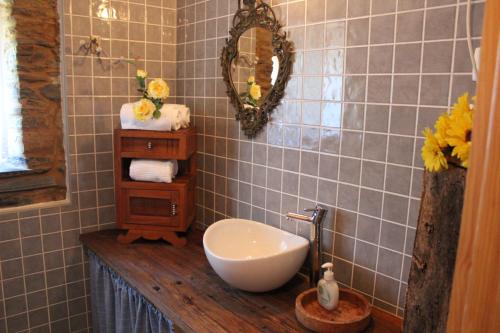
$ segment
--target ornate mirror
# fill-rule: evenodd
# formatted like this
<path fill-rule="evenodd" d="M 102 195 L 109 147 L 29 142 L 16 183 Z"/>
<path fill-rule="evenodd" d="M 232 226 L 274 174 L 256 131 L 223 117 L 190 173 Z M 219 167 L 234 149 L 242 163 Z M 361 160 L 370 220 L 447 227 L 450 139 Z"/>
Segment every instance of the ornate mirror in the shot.
<path fill-rule="evenodd" d="M 223 77 L 227 87 L 227 92 L 231 102 L 237 111 L 235 119 L 241 121 L 241 128 L 248 137 L 254 137 L 267 122 L 271 113 L 283 97 L 285 88 L 292 68 L 293 58 L 292 44 L 286 39 L 286 33 L 281 31 L 281 26 L 270 6 L 258 0 L 243 0 L 244 8 L 238 9 L 233 19 L 233 26 L 230 31 L 230 37 L 222 51 L 221 61 Z"/>

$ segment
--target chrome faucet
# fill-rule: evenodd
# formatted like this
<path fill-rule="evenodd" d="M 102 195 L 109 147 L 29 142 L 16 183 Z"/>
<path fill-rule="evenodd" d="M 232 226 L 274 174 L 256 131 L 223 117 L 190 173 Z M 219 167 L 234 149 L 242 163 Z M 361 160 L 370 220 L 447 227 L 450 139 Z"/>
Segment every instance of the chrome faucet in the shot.
<path fill-rule="evenodd" d="M 327 210 L 316 204 L 316 208 L 304 209 L 304 212 L 312 212 L 311 216 L 294 213 L 288 213 L 286 216 L 288 220 L 295 219 L 312 223 L 311 233 L 309 241 L 310 241 L 309 258 L 310 263 L 309 272 L 309 283 L 311 288 L 316 286 L 320 276 L 322 241 L 322 220 Z"/>

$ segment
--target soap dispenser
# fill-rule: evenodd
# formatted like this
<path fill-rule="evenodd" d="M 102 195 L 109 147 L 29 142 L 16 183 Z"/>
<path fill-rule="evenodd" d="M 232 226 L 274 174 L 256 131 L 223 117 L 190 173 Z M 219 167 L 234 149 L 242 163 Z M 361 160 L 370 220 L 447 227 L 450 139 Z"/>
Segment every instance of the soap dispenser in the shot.
<path fill-rule="evenodd" d="M 324 277 L 318 282 L 317 291 L 317 296 L 319 304 L 323 307 L 328 310 L 332 310 L 336 308 L 338 304 L 339 298 L 339 288 L 337 283 L 334 278 L 334 274 L 332 270 L 334 264 L 330 263 L 326 263 L 321 266 L 323 269 L 327 269 L 324 273 Z"/>

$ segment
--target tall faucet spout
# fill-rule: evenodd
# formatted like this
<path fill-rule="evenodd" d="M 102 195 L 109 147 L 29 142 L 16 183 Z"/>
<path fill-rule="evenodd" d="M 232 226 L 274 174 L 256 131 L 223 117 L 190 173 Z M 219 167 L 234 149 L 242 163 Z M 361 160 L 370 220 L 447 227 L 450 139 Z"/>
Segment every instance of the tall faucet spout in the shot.
<path fill-rule="evenodd" d="M 288 213 L 286 218 L 291 219 L 291 218 L 308 222 L 312 223 L 311 234 L 309 241 L 310 241 L 309 264 L 309 281 L 310 287 L 315 287 L 319 279 L 320 273 L 321 262 L 322 240 L 322 221 L 326 212 L 326 210 L 317 204 L 316 207 L 311 209 L 305 209 L 304 211 L 308 212 L 312 212 L 312 215 L 310 216 L 294 213 Z"/>

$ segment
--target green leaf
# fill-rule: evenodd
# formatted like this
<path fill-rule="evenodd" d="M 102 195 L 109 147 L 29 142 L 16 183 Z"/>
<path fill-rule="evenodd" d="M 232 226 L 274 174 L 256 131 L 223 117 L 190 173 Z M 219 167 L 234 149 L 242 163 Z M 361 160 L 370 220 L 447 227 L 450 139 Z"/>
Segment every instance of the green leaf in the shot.
<path fill-rule="evenodd" d="M 160 110 L 163 105 L 163 101 L 160 99 L 151 99 L 153 103 L 156 107 L 157 110 Z"/>
<path fill-rule="evenodd" d="M 137 76 L 136 75 L 136 80 L 137 80 L 139 85 L 141 89 L 145 89 L 145 78 Z"/>
<path fill-rule="evenodd" d="M 161 113 L 158 109 L 154 111 L 153 114 L 153 118 L 156 119 L 160 118 L 161 114 Z"/>

